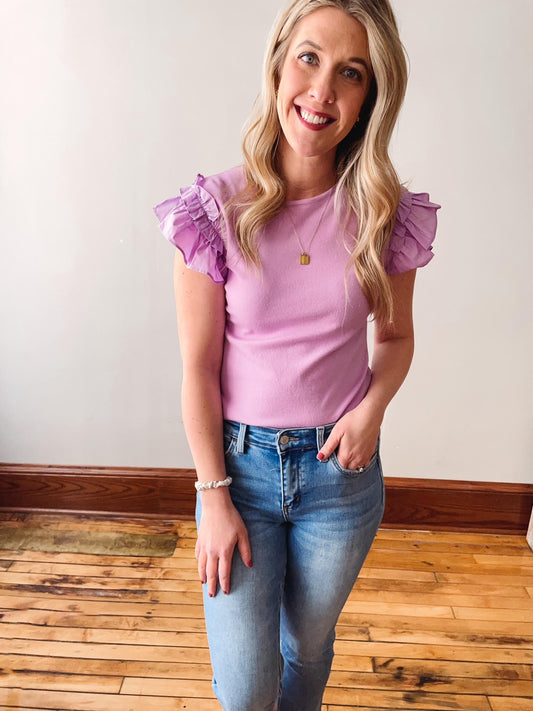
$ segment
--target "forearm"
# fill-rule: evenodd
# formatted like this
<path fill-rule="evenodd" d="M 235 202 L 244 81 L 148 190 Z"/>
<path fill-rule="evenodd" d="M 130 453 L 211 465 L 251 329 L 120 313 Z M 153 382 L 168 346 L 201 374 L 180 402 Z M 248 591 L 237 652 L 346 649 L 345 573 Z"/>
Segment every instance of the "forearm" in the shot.
<path fill-rule="evenodd" d="M 414 337 L 410 335 L 376 342 L 371 365 L 372 377 L 371 384 L 362 404 L 373 412 L 376 418 L 382 420 L 387 407 L 405 379 L 410 367 L 414 350 Z"/>
<path fill-rule="evenodd" d="M 219 377 L 217 371 L 199 368 L 185 368 L 182 389 L 182 413 L 186 434 L 197 472 L 197 476 L 200 481 L 220 480 L 226 478 L 223 450 L 223 420 Z"/>

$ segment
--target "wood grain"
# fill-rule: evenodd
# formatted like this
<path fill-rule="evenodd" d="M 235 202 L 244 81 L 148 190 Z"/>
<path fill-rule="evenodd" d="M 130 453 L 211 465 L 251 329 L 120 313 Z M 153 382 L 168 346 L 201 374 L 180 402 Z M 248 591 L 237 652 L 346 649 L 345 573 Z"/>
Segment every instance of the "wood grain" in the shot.
<path fill-rule="evenodd" d="M 158 558 L 0 550 L 0 708 L 10 711 L 177 711 L 214 711 L 220 708 L 211 689 L 211 673 L 194 552 L 195 531 L 193 522 L 157 519 L 115 520 L 85 516 L 0 513 L 0 526 L 39 526 L 53 530 L 110 531 L 178 534 L 178 545 L 172 558 Z M 334 664 L 321 711 L 533 711 L 533 556 L 523 536 L 382 529 L 338 623 Z"/>
<path fill-rule="evenodd" d="M 195 505 L 194 469 L 163 469 L 90 467 L 0 463 L 0 511 L 57 511 L 122 516 L 193 518 Z M 533 504 L 533 485 L 386 477 L 386 507 L 383 523 L 386 527 L 400 529 L 424 529 L 458 531 L 485 531 L 491 533 L 526 533 Z"/>

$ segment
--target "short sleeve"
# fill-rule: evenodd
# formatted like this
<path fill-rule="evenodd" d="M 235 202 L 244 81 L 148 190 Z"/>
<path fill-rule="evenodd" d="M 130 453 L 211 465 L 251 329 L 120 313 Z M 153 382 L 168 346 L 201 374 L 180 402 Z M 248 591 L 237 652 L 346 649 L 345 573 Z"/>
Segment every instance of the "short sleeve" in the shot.
<path fill-rule="evenodd" d="M 225 249 L 219 226 L 220 211 L 214 197 L 203 188 L 204 178 L 199 174 L 194 184 L 181 190 L 178 196 L 166 200 L 153 208 L 163 235 L 182 252 L 187 267 L 210 276 L 215 283 L 224 283 L 226 279 Z"/>
<path fill-rule="evenodd" d="M 437 218 L 436 213 L 440 206 L 430 202 L 428 193 L 413 193 L 406 190 L 402 195 L 397 210 L 395 223 L 385 257 L 385 268 L 388 274 L 399 274 L 425 265 L 433 258 L 432 243 L 435 237 L 437 225 Z"/>

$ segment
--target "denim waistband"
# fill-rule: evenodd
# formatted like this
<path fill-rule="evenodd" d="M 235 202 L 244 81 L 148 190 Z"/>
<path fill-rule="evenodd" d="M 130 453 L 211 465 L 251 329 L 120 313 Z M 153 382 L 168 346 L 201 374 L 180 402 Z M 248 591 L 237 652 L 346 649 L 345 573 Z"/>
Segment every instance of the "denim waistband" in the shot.
<path fill-rule="evenodd" d="M 243 453 L 244 442 L 266 448 L 281 449 L 306 449 L 315 448 L 320 451 L 335 423 L 309 428 L 285 428 L 279 429 L 267 427 L 254 426 L 229 420 L 224 420 L 224 431 L 237 439 L 237 453 Z"/>

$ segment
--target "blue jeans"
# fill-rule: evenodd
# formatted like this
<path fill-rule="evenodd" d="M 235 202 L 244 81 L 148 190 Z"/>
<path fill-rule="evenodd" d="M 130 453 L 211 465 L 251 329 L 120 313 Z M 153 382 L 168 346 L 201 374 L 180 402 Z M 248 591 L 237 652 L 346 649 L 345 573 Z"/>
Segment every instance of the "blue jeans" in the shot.
<path fill-rule="evenodd" d="M 236 550 L 233 556 L 230 593 L 209 598 L 204 584 L 204 606 L 213 673 L 213 688 L 225 711 L 273 711 L 277 702 L 279 711 L 319 711 L 332 662 L 336 622 L 367 555 L 382 518 L 384 505 L 384 489 L 378 446 L 368 466 L 360 473 L 342 468 L 334 454 L 327 462 L 319 462 L 315 457 L 334 425 L 315 428 L 279 430 L 224 422 L 227 474 L 234 478 L 230 489 L 233 502 L 247 526 L 253 557 L 253 569 L 247 569 Z M 201 515 L 200 495 L 197 506 L 198 523 Z"/>

